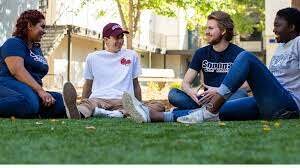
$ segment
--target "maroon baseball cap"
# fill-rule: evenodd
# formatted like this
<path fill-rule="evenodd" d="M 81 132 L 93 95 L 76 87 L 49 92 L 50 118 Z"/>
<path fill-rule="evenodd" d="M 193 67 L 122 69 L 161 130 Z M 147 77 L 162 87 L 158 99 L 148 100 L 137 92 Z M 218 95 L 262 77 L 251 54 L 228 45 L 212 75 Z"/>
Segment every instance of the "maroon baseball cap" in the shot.
<path fill-rule="evenodd" d="M 102 35 L 104 39 L 104 37 L 109 37 L 111 36 L 115 37 L 121 34 L 126 33 L 124 34 L 129 34 L 129 32 L 125 30 L 123 30 L 119 24 L 115 23 L 108 23 L 103 29 Z"/>

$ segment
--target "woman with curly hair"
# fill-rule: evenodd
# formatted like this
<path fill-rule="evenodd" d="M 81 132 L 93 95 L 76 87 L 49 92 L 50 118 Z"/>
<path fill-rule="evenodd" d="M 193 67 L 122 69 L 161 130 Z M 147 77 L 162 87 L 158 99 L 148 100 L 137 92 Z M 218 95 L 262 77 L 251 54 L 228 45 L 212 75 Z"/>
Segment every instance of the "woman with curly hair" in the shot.
<path fill-rule="evenodd" d="M 45 91 L 42 86 L 42 79 L 48 72 L 49 68 L 47 62 L 42 53 L 39 42 L 40 42 L 42 37 L 45 33 L 45 18 L 42 13 L 36 10 L 27 10 L 21 14 L 17 21 L 13 37 L 9 38 L 1 47 L 0 51 L 0 117 L 9 117 L 13 116 L 19 118 L 56 118 L 65 117 L 66 113 L 61 93 Z"/>

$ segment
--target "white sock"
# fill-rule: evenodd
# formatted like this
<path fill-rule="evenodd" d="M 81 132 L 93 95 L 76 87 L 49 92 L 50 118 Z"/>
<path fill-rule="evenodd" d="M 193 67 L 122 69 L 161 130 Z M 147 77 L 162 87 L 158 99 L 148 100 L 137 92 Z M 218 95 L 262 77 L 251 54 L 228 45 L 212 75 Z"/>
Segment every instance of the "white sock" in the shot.
<path fill-rule="evenodd" d="M 117 110 L 115 110 L 111 111 L 96 107 L 94 112 L 93 115 L 95 117 L 101 117 L 116 118 L 123 118 L 124 116 L 125 115 L 121 112 Z"/>

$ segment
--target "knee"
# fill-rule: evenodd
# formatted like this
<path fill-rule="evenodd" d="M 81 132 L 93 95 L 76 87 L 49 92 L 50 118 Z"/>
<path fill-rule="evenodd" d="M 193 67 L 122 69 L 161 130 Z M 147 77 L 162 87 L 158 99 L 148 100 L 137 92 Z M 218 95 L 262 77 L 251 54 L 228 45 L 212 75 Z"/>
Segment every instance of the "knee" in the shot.
<path fill-rule="evenodd" d="M 176 97 L 174 96 L 178 93 L 179 89 L 175 88 L 172 88 L 169 92 L 168 94 L 168 98 L 169 98 Z"/>
<path fill-rule="evenodd" d="M 253 59 L 257 59 L 256 56 L 251 53 L 247 51 L 244 51 L 242 52 L 237 56 L 235 60 L 238 61 L 248 61 Z"/>
<path fill-rule="evenodd" d="M 176 98 L 179 97 L 178 94 L 178 93 L 182 92 L 182 91 L 176 88 L 172 88 L 169 92 L 168 97 L 168 99 L 171 104 L 177 102 Z"/>
<path fill-rule="evenodd" d="M 231 100 L 237 99 L 241 98 L 248 97 L 247 91 L 244 89 L 239 89 L 228 99 Z"/>

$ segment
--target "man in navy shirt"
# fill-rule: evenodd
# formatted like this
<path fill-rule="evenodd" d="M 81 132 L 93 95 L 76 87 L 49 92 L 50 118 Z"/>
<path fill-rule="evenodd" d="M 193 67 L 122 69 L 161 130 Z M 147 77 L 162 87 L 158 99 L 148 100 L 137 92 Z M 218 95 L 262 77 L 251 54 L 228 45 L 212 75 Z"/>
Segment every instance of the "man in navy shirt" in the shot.
<path fill-rule="evenodd" d="M 198 73 L 202 73 L 204 81 L 203 80 L 203 85 L 205 89 L 215 90 L 222 82 L 225 76 L 231 67 L 235 59 L 244 49 L 241 48 L 234 44 L 230 43 L 234 35 L 234 25 L 232 20 L 228 14 L 224 12 L 220 11 L 216 11 L 209 15 L 207 23 L 206 35 L 207 41 L 209 45 L 198 49 L 195 53 L 183 80 L 182 87 L 183 91 L 176 89 L 172 89 L 169 93 L 169 102 L 174 106 L 179 108 L 177 109 L 193 109 L 201 107 L 202 104 L 207 103 L 200 100 L 203 95 L 199 94 L 191 85 Z M 247 96 L 246 89 L 246 85 L 244 85 L 244 89 L 238 90 L 230 100 Z"/>
<path fill-rule="evenodd" d="M 232 20 L 227 13 L 221 11 L 217 11 L 210 14 L 208 17 L 206 32 L 206 37 L 209 44 L 208 46 L 198 49 L 194 55 L 188 70 L 185 75 L 182 85 L 183 91 L 178 89 L 172 89 L 169 93 L 169 102 L 177 108 L 170 112 L 150 112 L 137 101 L 133 96 L 126 93 L 124 94 L 123 99 L 124 105 L 126 109 L 135 121 L 139 122 L 162 121 L 169 122 L 176 121 L 177 117 L 188 115 L 193 109 L 200 108 L 210 98 L 204 99 L 200 99 L 205 95 L 198 93 L 195 89 L 191 87 L 192 83 L 198 74 L 201 72 L 203 73 L 205 90 L 209 90 L 216 92 L 218 87 L 220 86 L 225 76 L 228 72 L 237 56 L 244 50 L 236 45 L 230 43 L 234 35 L 234 25 Z M 230 100 L 248 96 L 246 90 L 246 89 L 240 89 L 232 96 Z M 242 87 L 246 88 L 247 84 Z"/>

